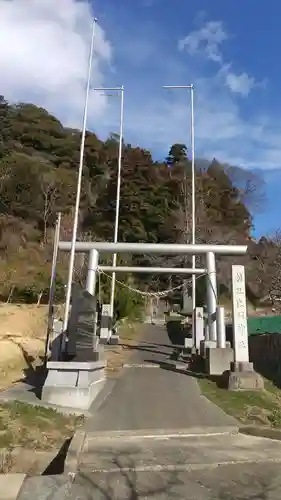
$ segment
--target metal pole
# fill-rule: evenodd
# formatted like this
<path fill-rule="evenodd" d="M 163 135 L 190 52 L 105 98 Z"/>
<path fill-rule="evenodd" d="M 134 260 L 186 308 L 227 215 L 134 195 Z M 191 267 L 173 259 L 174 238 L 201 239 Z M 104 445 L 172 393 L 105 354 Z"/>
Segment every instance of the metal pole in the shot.
<path fill-rule="evenodd" d="M 94 249 L 89 252 L 89 254 L 88 271 L 86 281 L 86 289 L 91 295 L 95 296 L 96 283 L 97 279 L 97 272 L 99 256 L 98 251 Z"/>
<path fill-rule="evenodd" d="M 88 109 L 90 86 L 92 67 L 92 62 L 94 50 L 95 35 L 97 20 L 98 19 L 94 18 L 92 32 L 91 44 L 90 49 L 88 71 L 86 90 L 84 113 L 83 122 L 81 142 L 79 168 L 78 173 L 77 188 L 75 209 L 74 216 L 73 229 L 71 247 L 69 265 L 68 279 L 67 284 L 66 299 L 64 319 L 63 329 L 65 332 L 67 328 L 70 305 L 72 285 L 73 273 L 75 254 L 75 248 L 77 236 L 81 190 L 83 168 L 84 156 L 85 143 Z"/>
<path fill-rule="evenodd" d="M 208 313 L 209 335 L 209 339 L 212 341 L 216 341 L 217 337 L 216 320 L 217 295 L 216 269 L 215 262 L 215 257 L 214 253 L 210 251 L 206 254 L 206 259 L 207 277 L 206 275 L 207 283 L 206 282 L 207 290 L 207 309 Z"/>
<path fill-rule="evenodd" d="M 124 88 L 122 85 L 121 90 L 120 120 L 119 146 L 118 163 L 117 185 L 116 202 L 115 218 L 114 239 L 114 243 L 117 243 L 118 239 L 119 218 L 120 206 L 120 201 L 121 179 L 122 158 L 123 138 L 123 133 L 124 111 Z M 114 308 L 115 285 L 116 283 L 116 275 L 114 272 L 112 275 L 111 291 L 110 304 L 110 315 L 113 320 Z M 113 258 L 113 267 L 116 267 L 117 259 L 117 255 L 118 254 L 114 253 Z"/>
<path fill-rule="evenodd" d="M 173 255 L 183 255 L 187 254 L 192 255 L 202 255 L 211 252 L 215 254 L 232 256 L 245 255 L 247 252 L 247 245 L 227 245 L 205 244 L 199 244 L 191 245 L 187 244 L 141 243 L 117 242 L 119 243 L 96 241 L 94 242 L 77 242 L 75 248 L 76 252 L 86 252 L 95 249 L 100 252 L 111 253 L 129 253 L 140 254 L 144 253 Z M 59 249 L 63 251 L 71 251 L 71 242 L 65 241 L 59 241 Z"/>
<path fill-rule="evenodd" d="M 226 346 L 226 339 L 225 318 L 225 312 L 224 307 L 217 307 L 216 313 L 217 325 L 217 347 L 220 348 L 225 348 Z"/>
<path fill-rule="evenodd" d="M 194 273 L 197 275 L 202 275 L 206 274 L 206 269 L 198 268 L 194 269 L 190 268 L 173 268 L 151 267 L 146 267 L 124 266 L 98 266 L 101 271 L 112 273 L 119 272 L 133 273 L 166 274 L 174 274 L 176 275 L 183 274 L 181 275 L 188 274 L 192 275 Z"/>
<path fill-rule="evenodd" d="M 194 246 L 196 237 L 196 210 L 195 187 L 195 142 L 194 119 L 194 86 L 192 85 L 190 90 L 191 102 L 191 151 L 192 173 L 192 238 L 191 242 Z M 194 274 L 192 276 L 192 310 L 195 311 L 196 305 L 196 278 Z M 196 265 L 196 259 L 195 255 L 192 255 L 192 268 L 195 269 Z"/>
<path fill-rule="evenodd" d="M 192 244 L 195 244 L 196 227 L 195 212 L 195 141 L 194 118 L 194 85 L 193 84 L 189 85 L 182 85 L 164 86 L 164 88 L 179 89 L 190 89 L 191 113 L 191 152 L 192 174 L 192 229 L 191 240 Z M 192 310 L 195 311 L 196 305 L 196 280 L 195 275 L 192 275 Z M 196 263 L 196 259 L 195 255 L 192 255 L 192 267 L 194 270 Z M 195 340 L 195 325 L 193 322 L 193 340 Z M 193 319 L 195 316 L 193 313 Z"/>
<path fill-rule="evenodd" d="M 61 218 L 61 213 L 58 213 L 56 223 L 54 239 L 53 252 L 52 265 L 49 296 L 48 313 L 47 335 L 46 340 L 44 358 L 44 363 L 48 362 L 47 361 L 48 349 L 49 345 L 51 332 L 53 327 L 53 309 L 55 289 L 55 283 L 56 269 L 58 250 L 60 234 Z"/>

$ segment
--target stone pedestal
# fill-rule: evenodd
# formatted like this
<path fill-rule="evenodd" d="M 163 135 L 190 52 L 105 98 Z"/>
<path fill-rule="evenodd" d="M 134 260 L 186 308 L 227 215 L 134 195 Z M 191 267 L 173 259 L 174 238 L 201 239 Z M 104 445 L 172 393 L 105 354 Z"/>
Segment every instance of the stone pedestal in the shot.
<path fill-rule="evenodd" d="M 118 345 L 119 343 L 119 336 L 115 334 L 112 334 L 110 338 L 109 343 L 111 345 Z"/>
<path fill-rule="evenodd" d="M 216 341 L 206 340 L 204 340 L 200 342 L 200 356 L 203 358 L 207 357 L 206 356 L 206 352 L 207 348 L 212 349 L 212 348 L 216 348 Z"/>
<path fill-rule="evenodd" d="M 256 372 L 255 371 L 252 363 L 248 362 L 233 362 L 230 367 L 230 371 L 228 377 L 228 389 L 230 390 L 237 391 L 241 390 L 248 391 L 259 391 L 264 389 L 264 381 L 261 375 Z"/>
<path fill-rule="evenodd" d="M 52 361 L 47 363 L 48 374 L 42 390 L 42 401 L 51 404 L 59 406 L 84 410 L 88 409 L 103 387 L 105 383 L 105 361 L 94 361 L 88 362 L 74 361 L 56 362 Z"/>
<path fill-rule="evenodd" d="M 230 347 L 220 348 L 214 348 L 206 347 L 205 369 L 207 374 L 212 375 L 222 375 L 225 371 L 229 370 L 230 365 L 234 358 L 234 351 Z"/>

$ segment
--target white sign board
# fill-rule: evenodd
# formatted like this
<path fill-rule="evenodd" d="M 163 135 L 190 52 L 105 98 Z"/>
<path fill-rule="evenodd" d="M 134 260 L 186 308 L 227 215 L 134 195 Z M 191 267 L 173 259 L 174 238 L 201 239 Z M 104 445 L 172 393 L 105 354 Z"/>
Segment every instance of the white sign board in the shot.
<path fill-rule="evenodd" d="M 244 266 L 238 265 L 232 265 L 232 302 L 233 324 L 233 336 L 234 358 L 234 362 L 249 362 L 248 334 L 247 321 L 246 287 L 245 286 L 245 273 Z"/>

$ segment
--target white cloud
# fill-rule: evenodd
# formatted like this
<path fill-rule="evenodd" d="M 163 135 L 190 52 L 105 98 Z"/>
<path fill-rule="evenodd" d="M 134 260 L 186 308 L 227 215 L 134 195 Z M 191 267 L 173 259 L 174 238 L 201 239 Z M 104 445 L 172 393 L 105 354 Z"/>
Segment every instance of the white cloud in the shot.
<path fill-rule="evenodd" d="M 237 74 L 231 70 L 232 65 L 230 64 L 222 66 L 222 67 L 218 74 L 218 78 L 223 77 L 224 85 L 229 88 L 230 91 L 234 93 L 240 94 L 244 97 L 248 96 L 250 92 L 254 87 L 260 86 L 263 84 L 257 82 L 254 77 L 249 76 L 246 72 L 242 72 L 241 74 Z"/>
<path fill-rule="evenodd" d="M 64 0 L 0 0 L 0 56 L 1 78 L 0 93 L 4 95 L 6 99 L 13 101 L 31 101 L 44 107 L 56 114 L 68 124 L 74 126 L 81 126 L 85 90 L 93 13 L 88 1 Z M 95 51 L 93 62 L 92 84 L 97 87 L 103 84 L 103 68 L 110 63 L 112 56 L 112 48 L 103 31 L 98 25 L 96 31 Z M 90 111 L 96 118 L 103 112 L 106 105 L 106 98 L 91 89 L 90 104 Z"/>
<path fill-rule="evenodd" d="M 253 88 L 264 84 L 264 82 L 258 83 L 255 78 L 250 76 L 245 72 L 238 74 L 231 70 L 232 66 L 232 63 L 225 63 L 223 56 L 221 47 L 224 42 L 230 38 L 224 26 L 222 21 L 210 21 L 205 23 L 202 27 L 189 33 L 186 37 L 179 41 L 179 49 L 181 50 L 185 49 L 190 56 L 200 55 L 217 64 L 219 67 L 218 77 L 224 79 L 225 86 L 232 92 L 240 95 L 244 97 L 248 96 L 250 92 Z"/>
<path fill-rule="evenodd" d="M 257 168 L 268 170 L 281 168 L 281 151 L 279 147 L 281 135 L 281 120 L 260 114 L 257 108 L 254 115 L 247 117 L 241 111 L 239 102 L 235 101 L 230 93 L 226 93 L 223 86 L 218 86 L 217 78 L 210 79 L 194 78 L 195 90 L 195 146 L 196 156 L 210 159 L 214 157 L 223 162 L 250 169 Z M 187 144 L 190 150 L 190 110 L 187 104 L 188 100 L 187 91 L 177 92 L 169 91 L 160 97 L 154 95 L 149 99 L 135 101 L 126 104 L 125 127 L 125 139 L 133 144 L 137 143 L 155 152 L 158 158 L 165 157 L 171 144 L 178 142 Z M 118 117 L 116 123 L 116 131 L 118 126 Z"/>
<path fill-rule="evenodd" d="M 232 92 L 242 94 L 243 96 L 247 96 L 254 87 L 256 84 L 256 82 L 254 78 L 249 76 L 248 74 L 244 72 L 239 75 L 236 74 L 232 72 L 230 72 L 226 74 L 226 84 Z"/>
<path fill-rule="evenodd" d="M 228 35 L 224 29 L 222 21 L 209 21 L 203 26 L 198 30 L 193 31 L 183 39 L 179 41 L 179 46 L 180 50 L 186 49 L 190 55 L 202 54 L 206 55 L 208 59 L 218 63 L 222 63 L 222 56 L 221 52 L 220 47 L 223 42 L 228 39 Z"/>

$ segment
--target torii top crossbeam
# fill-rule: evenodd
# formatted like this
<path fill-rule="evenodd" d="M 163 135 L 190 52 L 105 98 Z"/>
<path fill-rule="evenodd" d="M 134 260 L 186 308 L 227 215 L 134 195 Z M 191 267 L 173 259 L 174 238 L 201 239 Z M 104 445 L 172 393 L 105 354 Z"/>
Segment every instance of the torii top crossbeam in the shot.
<path fill-rule="evenodd" d="M 124 243 L 101 242 L 76 242 L 75 251 L 84 253 L 95 249 L 99 252 L 114 253 L 126 253 L 141 254 L 145 253 L 156 254 L 188 254 L 193 255 L 206 254 L 210 252 L 219 255 L 244 255 L 247 251 L 247 245 L 218 245 L 196 244 L 192 245 L 186 244 L 167 244 L 161 243 L 157 244 L 147 243 Z M 59 244 L 59 249 L 63 251 L 71 251 L 71 242 L 60 241 Z"/>

